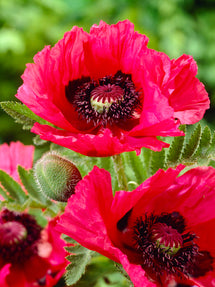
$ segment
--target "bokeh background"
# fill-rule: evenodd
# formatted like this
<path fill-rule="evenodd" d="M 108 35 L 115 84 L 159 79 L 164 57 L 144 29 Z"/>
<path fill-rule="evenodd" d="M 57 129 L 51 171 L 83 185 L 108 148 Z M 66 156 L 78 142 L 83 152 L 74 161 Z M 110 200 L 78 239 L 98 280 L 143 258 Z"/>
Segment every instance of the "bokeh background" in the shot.
<path fill-rule="evenodd" d="M 46 45 L 53 45 L 61 38 L 65 32 L 69 30 L 75 25 L 82 26 L 87 32 L 94 23 L 98 24 L 101 19 L 110 24 L 115 23 L 121 20 L 128 19 L 135 24 L 135 30 L 145 34 L 150 38 L 149 47 L 166 53 L 172 58 L 177 58 L 183 53 L 192 55 L 197 62 L 199 68 L 198 77 L 205 85 L 211 100 L 211 109 L 205 113 L 205 119 L 211 128 L 215 129 L 215 0 L 120 0 L 0 0 L 0 76 L 1 80 L 0 89 L 0 101 L 12 100 L 16 100 L 15 95 L 18 88 L 22 83 L 21 76 L 25 68 L 26 63 L 32 62 L 33 56 Z M 24 131 L 21 126 L 1 110 L 0 113 L 0 143 L 20 140 L 26 144 L 31 144 L 33 135 L 28 131 Z"/>

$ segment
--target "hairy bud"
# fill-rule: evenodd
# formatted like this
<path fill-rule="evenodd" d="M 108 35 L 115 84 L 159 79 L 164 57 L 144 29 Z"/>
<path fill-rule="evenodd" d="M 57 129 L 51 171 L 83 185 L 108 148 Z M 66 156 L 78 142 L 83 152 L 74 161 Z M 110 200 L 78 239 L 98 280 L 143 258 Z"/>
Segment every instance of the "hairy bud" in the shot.
<path fill-rule="evenodd" d="M 44 154 L 40 160 L 36 163 L 34 173 L 35 171 L 35 176 L 42 193 L 49 198 L 58 201 L 66 202 L 70 196 L 74 193 L 75 187 L 82 178 L 80 173 L 77 167 L 69 160 L 61 156 L 54 152 L 49 152 Z"/>

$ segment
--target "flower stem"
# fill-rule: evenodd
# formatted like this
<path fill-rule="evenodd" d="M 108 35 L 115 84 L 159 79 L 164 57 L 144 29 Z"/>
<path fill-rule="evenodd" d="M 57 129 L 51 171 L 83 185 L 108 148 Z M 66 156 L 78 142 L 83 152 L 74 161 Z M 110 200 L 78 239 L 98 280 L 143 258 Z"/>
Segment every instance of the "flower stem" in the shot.
<path fill-rule="evenodd" d="M 124 168 L 122 159 L 120 154 L 112 156 L 114 165 L 114 167 L 118 181 L 118 185 L 121 191 L 122 190 L 128 190 L 128 186 L 127 179 Z"/>

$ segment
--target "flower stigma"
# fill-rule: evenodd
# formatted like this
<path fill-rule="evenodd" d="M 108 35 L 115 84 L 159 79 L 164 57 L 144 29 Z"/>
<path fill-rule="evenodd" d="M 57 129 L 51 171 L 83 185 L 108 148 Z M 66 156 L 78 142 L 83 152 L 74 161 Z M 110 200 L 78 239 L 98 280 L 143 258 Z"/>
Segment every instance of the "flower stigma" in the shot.
<path fill-rule="evenodd" d="M 170 226 L 169 226 L 164 223 L 159 223 L 153 224 L 151 232 L 152 240 L 156 242 L 157 247 L 161 249 L 161 251 L 168 253 L 170 255 L 176 254 L 179 251 L 183 244 L 183 239 L 180 233 L 175 229 Z"/>
<path fill-rule="evenodd" d="M 92 108 L 96 110 L 99 113 L 103 113 L 105 108 L 106 111 L 108 111 L 110 107 L 113 103 L 119 104 L 123 99 L 124 90 L 119 86 L 113 84 L 112 86 L 109 82 L 109 84 L 103 86 L 99 86 L 95 88 L 95 89 L 91 91 L 91 96 L 90 100 Z"/>
<path fill-rule="evenodd" d="M 4 224 L 0 225 L 0 246 L 4 246 L 4 247 L 15 244 L 20 244 L 27 236 L 27 230 L 24 225 L 18 222 L 14 221 L 9 221 L 11 222 L 2 223 Z"/>

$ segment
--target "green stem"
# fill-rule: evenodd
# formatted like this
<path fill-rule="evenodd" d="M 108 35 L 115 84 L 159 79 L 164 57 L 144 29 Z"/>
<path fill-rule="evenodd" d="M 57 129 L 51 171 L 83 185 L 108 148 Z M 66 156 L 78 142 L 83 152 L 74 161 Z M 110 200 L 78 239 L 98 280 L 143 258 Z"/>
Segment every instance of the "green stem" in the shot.
<path fill-rule="evenodd" d="M 120 154 L 118 155 L 116 155 L 112 156 L 114 165 L 114 167 L 117 177 L 118 181 L 118 185 L 121 191 L 122 190 L 128 190 L 128 186 L 127 179 L 124 168 L 122 159 Z"/>

